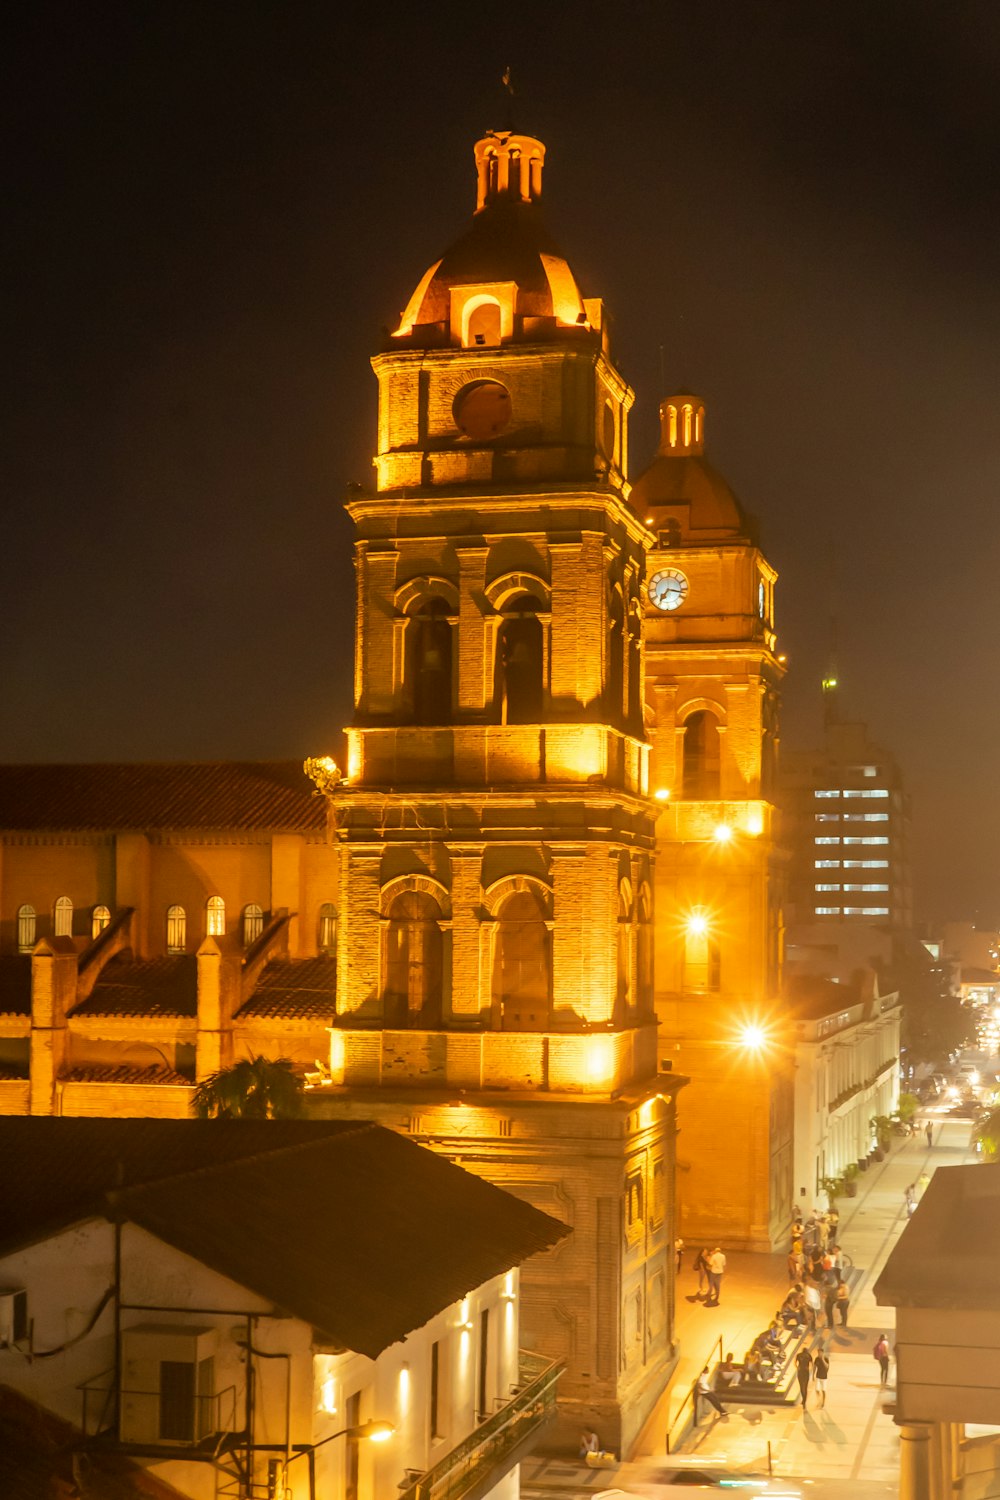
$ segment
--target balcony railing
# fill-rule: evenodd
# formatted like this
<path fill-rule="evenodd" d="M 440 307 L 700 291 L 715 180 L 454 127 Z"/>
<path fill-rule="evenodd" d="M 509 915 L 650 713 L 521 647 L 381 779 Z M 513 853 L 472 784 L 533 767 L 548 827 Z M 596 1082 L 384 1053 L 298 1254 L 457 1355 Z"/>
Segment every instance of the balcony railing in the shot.
<path fill-rule="evenodd" d="M 164 1391 L 146 1391 L 122 1388 L 119 1394 L 121 1446 L 160 1449 L 166 1447 L 192 1451 L 217 1448 L 220 1437 L 227 1437 L 236 1430 L 236 1388 L 230 1385 L 220 1392 L 209 1394 L 190 1394 L 187 1399 L 171 1400 Z M 78 1387 L 82 1397 L 82 1432 L 87 1439 L 110 1432 L 115 1422 L 114 1372 L 109 1370 L 84 1382 Z"/>
<path fill-rule="evenodd" d="M 560 1362 L 549 1362 L 522 1350 L 519 1357 L 519 1372 L 522 1383 L 516 1394 L 433 1467 L 400 1492 L 401 1500 L 461 1500 L 487 1479 L 502 1477 L 529 1448 L 531 1442 L 555 1414 L 557 1382 L 565 1366 Z"/>

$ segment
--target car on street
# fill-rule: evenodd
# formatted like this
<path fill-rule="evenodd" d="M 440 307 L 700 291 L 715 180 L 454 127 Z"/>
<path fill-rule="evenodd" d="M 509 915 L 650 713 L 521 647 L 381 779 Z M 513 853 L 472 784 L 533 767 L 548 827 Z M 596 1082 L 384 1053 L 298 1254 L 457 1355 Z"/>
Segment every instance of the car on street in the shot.
<path fill-rule="evenodd" d="M 751 1497 L 755 1500 L 800 1500 L 804 1492 L 797 1482 L 761 1473 L 690 1463 L 670 1465 L 657 1460 L 641 1464 L 641 1473 L 633 1472 L 637 1466 L 629 1465 L 627 1489 L 600 1491 L 599 1500 L 652 1500 L 680 1491 L 703 1492 L 712 1491 L 721 1496 L 727 1493 Z"/>

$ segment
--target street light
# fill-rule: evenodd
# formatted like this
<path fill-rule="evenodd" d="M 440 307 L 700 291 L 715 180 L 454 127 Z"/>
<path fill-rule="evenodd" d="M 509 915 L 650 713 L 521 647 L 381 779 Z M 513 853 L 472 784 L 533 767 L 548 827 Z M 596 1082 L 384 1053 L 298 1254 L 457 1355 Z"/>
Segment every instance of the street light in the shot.
<path fill-rule="evenodd" d="M 346 1427 L 324 1438 L 316 1443 L 296 1445 L 297 1451 L 286 1460 L 283 1467 L 282 1485 L 284 1489 L 288 1467 L 297 1459 L 308 1455 L 311 1463 L 314 1454 L 320 1448 L 342 1437 L 379 1442 L 388 1440 L 396 1431 L 394 1425 L 386 1421 L 376 1420 L 368 1420 L 362 1424 Z"/>

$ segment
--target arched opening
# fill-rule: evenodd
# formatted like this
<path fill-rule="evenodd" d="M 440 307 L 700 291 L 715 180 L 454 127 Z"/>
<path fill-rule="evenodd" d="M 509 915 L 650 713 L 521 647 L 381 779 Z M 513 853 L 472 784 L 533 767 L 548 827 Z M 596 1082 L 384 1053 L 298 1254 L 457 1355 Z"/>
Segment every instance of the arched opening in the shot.
<path fill-rule="evenodd" d="M 251 903 L 245 907 L 242 916 L 242 938 L 244 946 L 249 947 L 260 937 L 263 931 L 264 919 L 262 908 L 258 904 Z"/>
<path fill-rule="evenodd" d="M 683 747 L 683 797 L 689 799 L 707 799 L 718 798 L 720 794 L 721 759 L 719 725 L 716 716 L 707 710 L 699 710 L 689 716 L 684 726 Z"/>
<path fill-rule="evenodd" d="M 225 932 L 225 900 L 219 896 L 211 896 L 206 903 L 206 932 L 208 936 L 223 936 Z"/>
<path fill-rule="evenodd" d="M 621 1026 L 634 1002 L 633 984 L 632 907 L 631 891 L 627 881 L 623 881 L 619 888 L 617 923 L 617 948 L 615 1022 Z"/>
<path fill-rule="evenodd" d="M 317 943 L 319 951 L 329 957 L 336 956 L 337 940 L 337 929 L 338 923 L 336 906 L 332 903 L 328 902 L 322 904 L 319 909 Z"/>
<path fill-rule="evenodd" d="M 442 1025 L 443 954 L 440 907 L 433 897 L 421 891 L 403 891 L 393 899 L 389 909 L 386 931 L 384 1008 L 384 1023 L 394 1028 L 437 1029 Z"/>
<path fill-rule="evenodd" d="M 612 590 L 609 607 L 608 701 L 610 722 L 615 725 L 619 724 L 625 711 L 624 691 L 626 640 L 624 610 L 621 592 L 617 587 Z"/>
<path fill-rule="evenodd" d="M 35 946 L 37 934 L 37 914 L 35 908 L 29 904 L 23 904 L 17 911 L 17 939 L 18 951 L 22 953 L 30 953 Z"/>
<path fill-rule="evenodd" d="M 715 992 L 720 988 L 721 966 L 719 945 L 703 917 L 690 921 L 685 936 L 684 971 L 684 990 Z"/>
<path fill-rule="evenodd" d="M 468 316 L 466 335 L 464 342 L 467 347 L 480 346 L 498 346 L 501 338 L 501 308 L 496 300 L 485 300 L 473 307 Z"/>
<path fill-rule="evenodd" d="M 638 907 L 636 1003 L 639 1010 L 645 1014 L 653 1010 L 653 923 L 652 898 L 649 886 L 643 884 L 640 889 Z"/>
<path fill-rule="evenodd" d="M 497 683 L 502 723 L 540 723 L 543 710 L 543 623 L 538 619 L 539 601 L 527 593 L 515 596 L 503 608 L 503 621 L 498 634 L 497 663 Z"/>
<path fill-rule="evenodd" d="M 63 896 L 57 899 L 54 905 L 54 922 L 53 929 L 55 937 L 68 937 L 72 935 L 73 910 L 73 904 L 70 898 Z"/>
<path fill-rule="evenodd" d="M 98 905 L 93 908 L 91 923 L 91 932 L 92 940 L 97 938 L 110 924 L 111 916 L 109 908 L 105 905 Z"/>
<path fill-rule="evenodd" d="M 167 909 L 166 930 L 166 947 L 168 953 L 184 953 L 186 949 L 186 911 L 181 905 L 172 905 Z"/>
<path fill-rule="evenodd" d="M 452 714 L 452 629 L 447 602 L 435 597 L 412 613 L 407 627 L 409 664 L 408 676 L 412 685 L 414 722 L 424 725 L 442 725 L 450 722 Z"/>
<path fill-rule="evenodd" d="M 502 1029 L 516 1031 L 544 1031 L 550 1029 L 552 985 L 551 938 L 541 901 L 533 891 L 527 890 L 511 893 L 502 904 L 497 924 L 493 982 L 493 1002 L 499 1007 Z"/>

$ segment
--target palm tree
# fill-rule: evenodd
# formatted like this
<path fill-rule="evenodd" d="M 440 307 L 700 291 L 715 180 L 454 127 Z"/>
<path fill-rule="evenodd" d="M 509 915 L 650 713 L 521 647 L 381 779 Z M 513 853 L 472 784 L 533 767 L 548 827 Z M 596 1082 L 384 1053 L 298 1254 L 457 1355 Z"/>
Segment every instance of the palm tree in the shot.
<path fill-rule="evenodd" d="M 1000 1105 L 995 1105 L 979 1119 L 973 1131 L 973 1137 L 983 1162 L 1000 1163 Z"/>
<path fill-rule="evenodd" d="M 241 1061 L 210 1076 L 197 1085 L 192 1098 L 192 1111 L 199 1118 L 237 1119 L 292 1118 L 301 1114 L 303 1106 L 303 1083 L 295 1072 L 293 1062 L 286 1057 L 274 1060 L 258 1055 Z"/>

